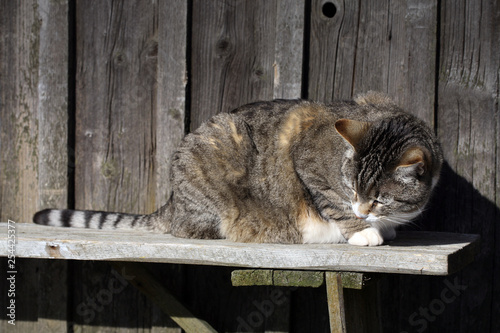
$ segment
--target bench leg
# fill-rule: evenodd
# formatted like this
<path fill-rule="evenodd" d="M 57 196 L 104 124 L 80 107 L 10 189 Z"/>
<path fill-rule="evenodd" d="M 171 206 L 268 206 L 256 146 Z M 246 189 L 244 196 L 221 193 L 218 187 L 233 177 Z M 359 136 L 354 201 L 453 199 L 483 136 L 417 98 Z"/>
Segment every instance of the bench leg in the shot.
<path fill-rule="evenodd" d="M 347 332 L 346 329 L 345 311 L 343 290 L 341 274 L 336 272 L 325 272 L 325 278 L 327 293 L 328 306 L 329 312 L 330 326 L 331 332 L 339 333 L 343 333 Z"/>

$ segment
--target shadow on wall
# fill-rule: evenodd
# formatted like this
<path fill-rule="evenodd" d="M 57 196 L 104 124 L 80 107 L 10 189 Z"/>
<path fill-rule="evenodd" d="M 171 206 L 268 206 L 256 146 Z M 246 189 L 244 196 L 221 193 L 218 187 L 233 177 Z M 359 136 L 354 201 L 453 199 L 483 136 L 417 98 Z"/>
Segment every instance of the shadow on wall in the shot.
<path fill-rule="evenodd" d="M 500 259 L 495 253 L 495 243 L 500 231 L 496 226 L 500 217 L 500 209 L 492 201 L 485 197 L 468 181 L 459 175 L 445 162 L 443 166 L 442 175 L 428 208 L 416 223 L 404 229 L 409 230 L 418 230 L 477 234 L 481 236 L 479 251 L 474 262 L 461 271 L 447 277 L 391 276 L 381 282 L 379 290 L 379 304 L 381 313 L 383 332 L 440 332 L 444 329 L 450 332 L 460 331 L 471 332 L 496 332 L 500 327 L 498 316 L 500 312 L 500 281 L 498 277 L 500 270 Z"/>

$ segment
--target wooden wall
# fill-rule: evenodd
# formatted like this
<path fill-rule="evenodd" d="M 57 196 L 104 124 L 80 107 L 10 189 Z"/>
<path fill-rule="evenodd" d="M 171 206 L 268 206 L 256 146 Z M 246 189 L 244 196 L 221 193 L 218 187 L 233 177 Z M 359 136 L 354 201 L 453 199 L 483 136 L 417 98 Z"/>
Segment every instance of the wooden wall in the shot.
<path fill-rule="evenodd" d="M 383 332 L 456 332 L 500 332 L 500 119 L 500 2 L 487 0 L 370 0 L 352 1 L 330 0 L 259 0 L 215 1 L 197 0 L 139 1 L 0 0 L 0 221 L 30 222 L 34 211 L 48 207 L 110 210 L 149 214 L 165 202 L 170 186 L 168 178 L 170 157 L 183 135 L 217 112 L 225 112 L 247 102 L 277 98 L 307 98 L 327 102 L 370 90 L 381 90 L 434 127 L 442 143 L 446 160 L 443 177 L 429 210 L 410 229 L 474 233 L 482 235 L 481 251 L 475 263 L 460 273 L 446 278 L 393 276 L 378 283 L 380 324 Z M 109 332 L 144 331 L 181 332 L 172 322 L 105 263 L 20 260 L 18 278 L 18 331 Z M 278 290 L 284 298 L 268 312 L 258 309 L 277 292 L 271 288 L 230 288 L 228 269 L 171 265 L 151 265 L 167 286 L 196 313 L 220 331 L 244 330 L 295 332 L 328 332 L 325 289 Z M 109 292 L 110 283 L 122 283 L 119 292 Z M 2 315 L 1 330 L 11 329 Z M 0 269 L 7 271 L 3 260 Z"/>

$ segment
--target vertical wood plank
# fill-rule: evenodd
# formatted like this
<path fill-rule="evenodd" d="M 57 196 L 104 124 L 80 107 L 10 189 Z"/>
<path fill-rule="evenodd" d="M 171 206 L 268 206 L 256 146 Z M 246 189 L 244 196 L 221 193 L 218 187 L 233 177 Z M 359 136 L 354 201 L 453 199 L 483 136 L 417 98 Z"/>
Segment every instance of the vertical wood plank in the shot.
<path fill-rule="evenodd" d="M 131 1 L 78 1 L 76 5 L 77 24 L 76 121 L 75 207 L 81 209 L 120 211 L 134 213 L 149 213 L 155 210 L 157 189 L 155 173 L 156 133 L 157 115 L 158 17 L 157 2 Z M 139 327 L 147 330 L 151 327 L 150 316 L 152 304 L 136 290 L 128 288 L 109 294 L 109 283 L 117 278 L 108 264 L 90 263 L 75 263 L 75 290 L 74 303 L 71 308 L 76 322 L 75 329 L 85 333 L 95 331 L 101 326 L 108 326 L 117 332 L 135 331 Z M 97 302 L 97 308 L 91 311 L 90 301 Z"/>
<path fill-rule="evenodd" d="M 348 332 L 357 332 L 376 333 L 381 332 L 381 322 L 390 320 L 387 318 L 382 319 L 378 309 L 377 283 L 372 283 L 360 289 L 350 289 L 344 288 L 345 308 L 346 325 L 347 325 Z M 395 325 L 393 324 L 393 330 L 395 330 Z"/>
<path fill-rule="evenodd" d="M 192 72 L 191 130 L 195 129 L 205 120 L 216 113 L 229 111 L 243 104 L 255 101 L 273 99 L 274 76 L 276 25 L 277 1 L 236 1 L 232 2 L 204 1 L 194 0 L 193 5 L 192 50 Z"/>
<path fill-rule="evenodd" d="M 1 173 L 0 182 L 0 220 L 12 219 L 17 222 L 30 222 L 34 213 L 38 210 L 52 206 L 65 207 L 67 203 L 67 151 L 68 45 L 68 2 L 39 0 L 22 2 L 0 1 L 0 9 L 0 78 L 0 99 L 1 127 L 0 149 L 1 153 L 0 166 Z M 50 307 L 53 302 L 64 304 L 67 299 L 66 276 L 67 262 L 27 261 L 17 260 L 17 319 L 15 329 L 22 331 L 41 330 L 66 331 L 67 307 Z M 0 327 L 6 331 L 13 329 L 2 318 Z M 55 273 L 59 279 L 52 279 Z M 5 291 L 3 280 L 0 284 Z"/>
<path fill-rule="evenodd" d="M 481 251 L 474 264 L 470 266 L 459 275 L 459 284 L 467 287 L 458 300 L 449 305 L 454 316 L 443 316 L 443 321 L 452 330 L 474 332 L 482 332 L 490 330 L 499 315 L 491 310 L 498 309 L 498 301 L 493 299 L 493 290 L 498 294 L 500 280 L 493 280 L 495 269 L 495 247 L 498 242 L 495 233 L 498 228 L 499 205 L 495 203 L 498 197 L 498 189 L 497 185 L 498 173 L 494 166 L 498 158 L 493 147 L 498 146 L 498 122 L 500 49 L 499 45 L 500 27 L 499 23 L 500 7 L 497 2 L 485 1 L 443 1 L 441 9 L 441 37 L 438 100 L 438 133 L 441 140 L 447 165 L 441 186 L 446 192 L 446 196 L 440 195 L 439 209 L 436 222 L 441 230 L 481 234 Z"/>
<path fill-rule="evenodd" d="M 277 5 L 275 54 L 274 71 L 274 89 L 273 98 L 288 98 L 286 99 L 300 98 L 302 89 L 302 65 L 303 61 L 305 5 L 303 1 L 296 1 L 278 0 Z"/>
<path fill-rule="evenodd" d="M 68 0 L 52 1 L 46 0 L 38 2 L 38 10 L 40 17 L 40 44 L 39 77 L 37 93 L 39 97 L 38 108 L 38 167 L 39 209 L 53 207 L 63 207 L 67 206 L 68 188 L 68 181 L 67 177 L 68 169 L 68 86 L 69 50 L 68 45 L 69 35 Z"/>
<path fill-rule="evenodd" d="M 425 2 L 416 0 L 410 1 L 379 1 L 345 2 L 334 0 L 312 0 L 309 66 L 309 79 L 308 98 L 329 102 L 336 99 L 350 99 L 353 95 L 370 90 L 376 90 L 388 93 L 396 102 L 432 125 L 434 118 L 435 64 L 437 1 Z M 325 6 L 335 6 L 335 13 L 329 13 Z"/>
<path fill-rule="evenodd" d="M 40 21 L 40 36 L 38 98 L 38 178 L 39 197 L 37 210 L 52 207 L 66 207 L 68 202 L 68 104 L 70 75 L 69 70 L 69 23 L 70 17 L 68 0 L 51 1 L 47 0 L 38 0 L 38 10 Z M 66 306 L 51 307 L 51 304 L 64 304 L 68 301 L 67 276 L 68 265 L 66 261 L 58 262 L 43 261 L 32 266 L 37 267 L 39 316 L 37 329 L 41 331 L 66 331 L 68 318 Z"/>
<path fill-rule="evenodd" d="M 408 1 L 390 1 L 389 8 L 388 27 L 389 33 L 387 37 L 390 42 L 387 64 L 388 75 L 387 90 L 388 94 L 400 105 L 428 123 L 432 128 L 434 124 L 435 87 L 437 46 L 437 22 L 438 0 L 410 0 Z"/>
<path fill-rule="evenodd" d="M 37 111 L 39 99 L 38 93 L 40 50 L 40 29 L 41 25 L 37 1 L 30 1 L 19 3 L 2 1 L 2 57 L 1 61 L 2 71 L 1 90 L 2 98 L 1 147 L 2 151 L 1 166 L 2 187 L 1 220 L 11 219 L 20 222 L 31 221 L 33 215 L 36 211 L 38 203 L 38 117 Z"/>
<path fill-rule="evenodd" d="M 329 311 L 330 327 L 331 332 L 340 332 L 344 333 L 347 332 L 346 325 L 346 317 L 344 303 L 344 293 L 342 283 L 342 279 L 340 274 L 335 272 L 325 272 L 325 280 L 327 292 L 327 298 Z"/>
<path fill-rule="evenodd" d="M 497 222 L 495 226 L 495 247 L 494 251 L 493 292 L 492 299 L 493 299 L 491 311 L 492 315 L 491 324 L 491 331 L 500 331 L 500 316 L 494 314 L 500 313 L 500 278 L 500 228 Z M 497 62 L 497 67 L 496 107 L 496 153 L 495 151 L 496 164 L 495 176 L 496 182 L 495 187 L 496 209 L 493 217 L 493 221 L 499 221 L 500 219 L 500 155 L 500 86 L 500 66 Z M 493 2 L 492 7 L 486 8 L 491 11 L 491 21 L 493 24 L 493 30 L 491 35 L 492 41 L 490 47 L 492 48 L 492 52 L 497 52 L 497 61 L 499 61 L 498 57 L 500 41 L 500 6 L 497 2 Z M 492 71 L 494 71 L 494 66 L 492 66 Z"/>
<path fill-rule="evenodd" d="M 154 126 L 156 119 L 156 89 L 158 46 L 157 35 L 157 15 L 155 3 L 97 1 L 97 2 L 77 2 L 77 56 L 76 133 L 76 208 L 100 210 L 119 210 L 133 213 L 152 212 L 155 207 L 156 186 L 154 176 L 154 156 L 156 141 Z"/>
<path fill-rule="evenodd" d="M 415 0 L 413 1 L 371 1 L 363 2 L 360 7 L 360 16 L 353 89 L 354 94 L 371 90 L 378 90 L 386 92 L 400 105 L 429 123 L 432 127 L 434 118 L 435 64 L 437 1 L 424 2 Z"/>
<path fill-rule="evenodd" d="M 156 122 L 156 138 L 158 143 L 156 147 L 156 166 L 155 170 L 156 182 L 156 209 L 167 202 L 171 188 L 170 179 L 170 172 L 171 158 L 177 147 L 184 136 L 185 132 L 186 103 L 187 69 L 187 46 L 188 2 L 184 0 L 168 1 L 159 2 L 158 54 L 158 106 Z"/>
<path fill-rule="evenodd" d="M 155 178 L 156 186 L 156 197 L 155 210 L 166 203 L 169 197 L 171 189 L 170 178 L 170 168 L 173 154 L 184 136 L 187 111 L 186 97 L 188 80 L 187 65 L 187 50 L 189 14 L 188 9 L 188 0 L 177 0 L 173 1 L 159 1 L 158 6 L 158 75 L 156 130 Z M 158 273 L 162 272 L 162 282 L 178 292 L 178 297 L 183 295 L 185 272 L 183 265 L 163 265 L 154 269 Z M 167 316 L 155 305 L 152 309 L 152 325 L 151 332 L 179 332 L 183 330 Z"/>
<path fill-rule="evenodd" d="M 356 59 L 359 12 L 359 1 L 342 1 L 312 0 L 311 11 L 311 25 L 310 32 L 308 86 L 308 98 L 328 103 L 337 99 L 351 99 L 353 94 L 354 63 Z M 335 7 L 335 16 L 332 11 L 327 17 L 323 11 L 325 5 Z"/>

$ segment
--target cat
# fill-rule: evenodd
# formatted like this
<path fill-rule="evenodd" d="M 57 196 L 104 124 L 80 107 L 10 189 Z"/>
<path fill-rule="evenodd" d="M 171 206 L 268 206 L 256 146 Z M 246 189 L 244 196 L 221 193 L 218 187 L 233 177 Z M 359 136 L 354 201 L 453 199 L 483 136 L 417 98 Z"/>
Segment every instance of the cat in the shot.
<path fill-rule="evenodd" d="M 46 209 L 35 214 L 33 222 L 44 225 L 109 229 L 143 229 L 185 238 L 214 239 L 224 238 L 238 242 L 285 243 L 347 243 L 362 246 L 376 246 L 396 237 L 395 229 L 417 217 L 424 209 L 439 178 L 442 161 L 442 151 L 433 132 L 424 122 L 405 112 L 383 94 L 369 92 L 351 101 L 339 101 L 328 105 L 304 100 L 279 100 L 249 104 L 230 112 L 216 115 L 185 137 L 173 157 L 171 174 L 172 190 L 168 202 L 156 212 L 149 215 Z"/>

